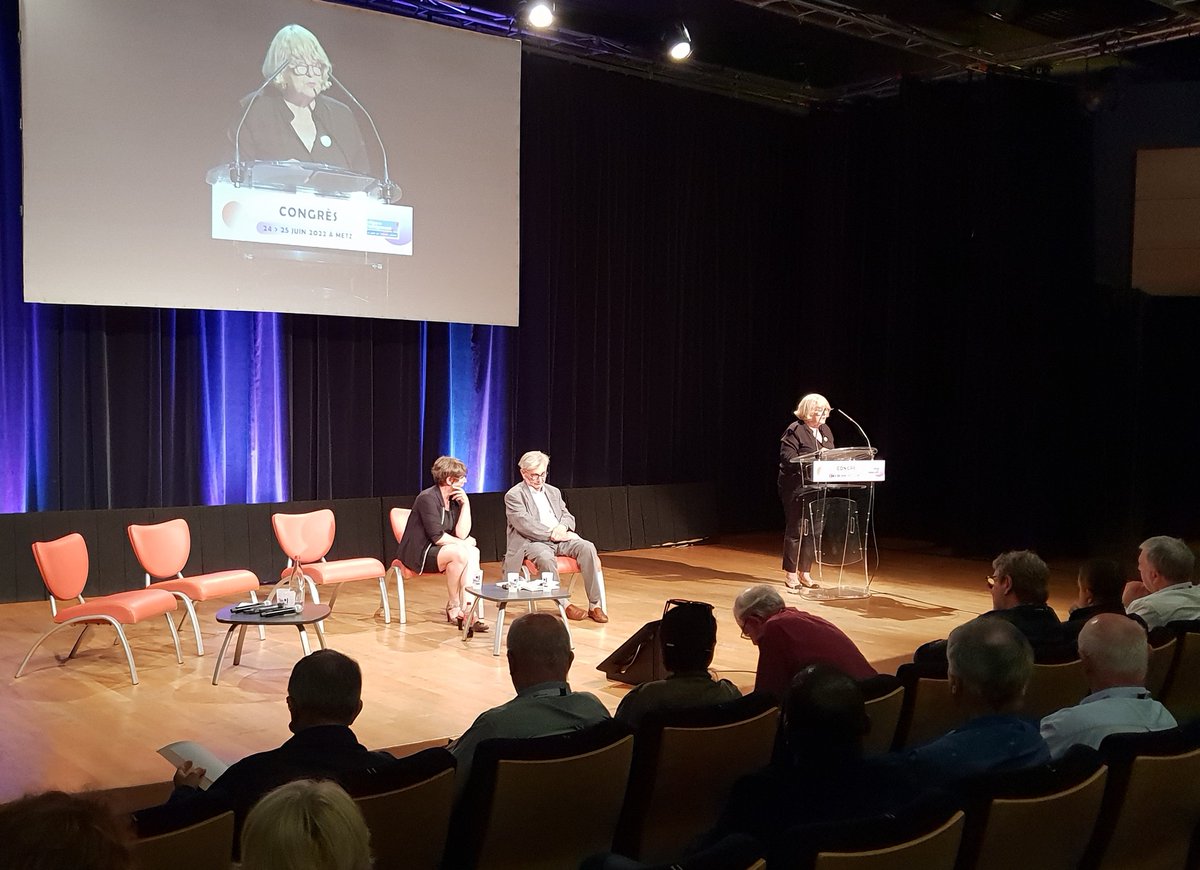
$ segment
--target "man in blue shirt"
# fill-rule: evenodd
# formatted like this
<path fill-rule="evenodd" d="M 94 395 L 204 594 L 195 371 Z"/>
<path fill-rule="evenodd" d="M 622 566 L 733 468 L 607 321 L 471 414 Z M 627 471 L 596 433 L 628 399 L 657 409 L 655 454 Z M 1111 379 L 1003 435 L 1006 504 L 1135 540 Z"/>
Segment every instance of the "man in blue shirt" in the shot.
<path fill-rule="evenodd" d="M 967 723 L 943 736 L 903 754 L 904 758 L 915 767 L 912 773 L 930 786 L 948 786 L 977 774 L 1032 766 L 1050 761 L 1050 753 L 1035 721 L 1018 714 L 1033 670 L 1033 649 L 1020 630 L 1005 620 L 980 617 L 953 629 L 947 641 L 948 673 L 951 695 L 967 716 Z"/>

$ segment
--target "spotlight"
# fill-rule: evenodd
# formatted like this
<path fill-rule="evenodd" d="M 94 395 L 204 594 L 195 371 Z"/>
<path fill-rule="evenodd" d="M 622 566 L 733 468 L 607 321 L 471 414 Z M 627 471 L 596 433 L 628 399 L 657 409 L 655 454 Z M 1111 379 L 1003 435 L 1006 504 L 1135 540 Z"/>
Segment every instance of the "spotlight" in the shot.
<path fill-rule="evenodd" d="M 536 0 L 536 2 L 525 3 L 523 13 L 526 21 L 531 27 L 543 29 L 552 25 L 554 21 L 554 4 L 548 0 Z"/>
<path fill-rule="evenodd" d="M 690 35 L 685 25 L 681 23 L 671 29 L 666 36 L 666 42 L 668 49 L 668 55 L 673 61 L 680 62 L 687 59 L 692 54 L 692 47 Z"/>

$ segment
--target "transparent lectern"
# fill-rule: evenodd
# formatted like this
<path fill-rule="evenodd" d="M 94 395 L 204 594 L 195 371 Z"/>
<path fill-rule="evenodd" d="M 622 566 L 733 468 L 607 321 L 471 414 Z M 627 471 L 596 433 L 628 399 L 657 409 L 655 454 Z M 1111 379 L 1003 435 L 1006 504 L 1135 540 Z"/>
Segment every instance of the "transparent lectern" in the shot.
<path fill-rule="evenodd" d="M 813 536 L 816 570 L 811 572 L 819 588 L 801 588 L 801 596 L 811 599 L 840 599 L 869 597 L 872 577 L 867 551 L 867 542 L 873 538 L 873 509 L 874 485 L 885 480 L 885 461 L 875 459 L 876 451 L 874 447 L 849 447 L 823 450 L 797 457 L 791 461 L 801 466 L 805 492 L 818 494 L 810 502 L 805 516 L 803 534 Z"/>

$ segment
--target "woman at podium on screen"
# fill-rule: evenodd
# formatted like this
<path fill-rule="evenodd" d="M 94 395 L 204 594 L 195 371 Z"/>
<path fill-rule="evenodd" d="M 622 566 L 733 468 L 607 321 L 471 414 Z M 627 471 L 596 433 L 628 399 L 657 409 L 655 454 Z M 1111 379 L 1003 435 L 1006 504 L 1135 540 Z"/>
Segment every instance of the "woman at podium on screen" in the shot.
<path fill-rule="evenodd" d="M 803 588 L 813 588 L 817 586 L 810 573 L 815 554 L 812 530 L 808 521 L 809 507 L 817 497 L 816 491 L 806 487 L 802 464 L 793 460 L 814 454 L 819 450 L 834 448 L 833 435 L 826 421 L 832 409 L 827 399 L 820 394 L 810 393 L 801 398 L 794 412 L 797 421 L 788 426 L 781 439 L 778 487 L 785 514 L 782 567 L 785 573 L 785 585 L 788 591 L 798 593 Z"/>
<path fill-rule="evenodd" d="M 241 161 L 296 161 L 329 165 L 369 175 L 371 170 L 362 134 L 349 106 L 323 94 L 332 84 L 332 63 L 314 34 L 300 25 L 290 24 L 279 30 L 270 43 L 263 64 L 264 88 L 243 98 L 241 110 L 246 116 L 232 132 Z"/>

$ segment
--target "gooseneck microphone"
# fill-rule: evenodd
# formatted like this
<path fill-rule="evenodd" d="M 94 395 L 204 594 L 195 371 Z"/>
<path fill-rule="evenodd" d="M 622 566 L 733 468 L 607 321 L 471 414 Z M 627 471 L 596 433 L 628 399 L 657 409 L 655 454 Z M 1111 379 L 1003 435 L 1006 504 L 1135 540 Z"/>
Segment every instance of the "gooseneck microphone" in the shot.
<path fill-rule="evenodd" d="M 240 160 L 240 134 L 251 107 L 268 85 L 289 66 L 291 60 L 285 60 L 274 72 L 269 75 L 247 100 L 246 106 L 236 128 L 234 138 L 235 153 L 233 162 L 229 168 L 230 181 L 238 187 L 246 180 L 246 168 Z"/>
<path fill-rule="evenodd" d="M 868 449 L 873 451 L 869 438 L 866 433 L 858 422 L 840 408 L 836 410 L 856 426 L 866 441 Z"/>
<path fill-rule="evenodd" d="M 388 161 L 386 150 L 382 139 L 372 118 L 369 113 L 353 94 L 330 72 L 330 79 L 340 88 L 367 119 L 379 146 L 383 163 L 383 175 L 381 187 L 381 196 L 385 202 L 390 203 L 399 198 L 402 192 L 399 186 L 392 182 L 389 176 Z"/>

